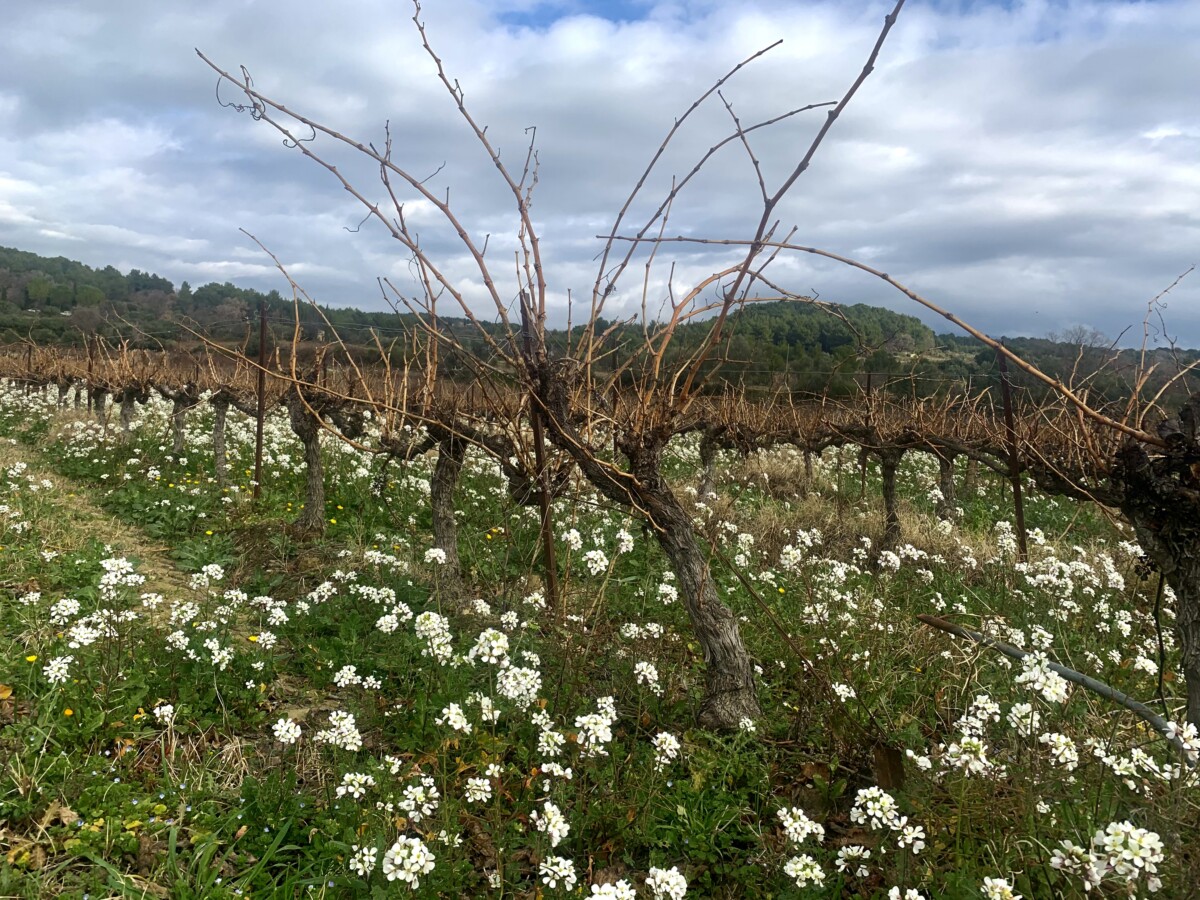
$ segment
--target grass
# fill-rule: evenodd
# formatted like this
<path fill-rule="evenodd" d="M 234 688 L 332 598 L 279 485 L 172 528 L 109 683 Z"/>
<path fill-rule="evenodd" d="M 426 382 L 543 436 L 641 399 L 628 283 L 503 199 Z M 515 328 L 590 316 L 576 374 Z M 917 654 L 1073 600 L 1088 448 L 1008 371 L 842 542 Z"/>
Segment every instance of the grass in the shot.
<path fill-rule="evenodd" d="M 1017 566 L 1004 524 L 1011 508 L 1002 482 L 983 479 L 954 524 L 937 523 L 930 491 L 938 472 L 932 460 L 910 453 L 902 470 L 904 548 L 881 556 L 877 471 L 859 472 L 856 451 L 819 459 L 811 482 L 794 450 L 720 459 L 718 497 L 696 508 L 697 529 L 713 547 L 713 574 L 759 666 L 763 718 L 730 735 L 693 728 L 703 664 L 663 559 L 642 528 L 583 489 L 555 506 L 559 534 L 577 529 L 581 548 L 559 545 L 569 617 L 557 624 L 539 607 L 536 512 L 511 508 L 494 463 L 471 454 L 458 493 L 461 560 L 478 604 L 452 612 L 425 552 L 432 544 L 427 497 L 431 458 L 386 471 L 348 448 L 327 446 L 328 534 L 315 541 L 288 527 L 303 497 L 300 453 L 281 416 L 269 421 L 263 502 L 248 501 L 252 428 L 232 414 L 228 438 L 233 485 L 222 491 L 213 482 L 205 416 L 192 417 L 184 458 L 171 457 L 163 404 L 149 404 L 128 439 L 10 387 L 0 394 L 2 512 L 0 610 L 0 896 L 310 897 L 576 895 L 596 884 L 623 882 L 648 897 L 674 868 L 692 896 L 887 897 L 894 887 L 930 897 L 984 897 L 985 879 L 1003 879 L 1025 897 L 1084 896 L 1082 875 L 1050 865 L 1063 840 L 1088 848 L 1096 832 L 1118 822 L 1161 835 L 1163 894 L 1186 897 L 1200 878 L 1196 777 L 1133 717 L 1077 690 L 1061 703 L 1016 682 L 1021 670 L 994 653 L 919 626 L 914 615 L 935 612 L 1049 655 L 1147 701 L 1157 692 L 1156 577 L 1141 567 L 1129 537 L 1088 507 L 1033 494 L 1026 510 L 1034 538 L 1029 566 Z M 396 863 L 417 884 L 385 878 L 385 856 L 401 837 L 419 840 L 434 862 Z M 698 481 L 695 444 L 680 442 L 668 466 L 681 493 Z M 1150 874 L 1106 870 L 1102 892 L 1144 891 Z M 1178 718 L 1177 656 L 1166 617 L 1166 702 Z M 824 834 L 790 839 L 779 811 L 797 809 Z M 882 778 L 896 811 L 873 816 L 865 803 Z M 1027 735 L 1014 726 L 1023 704 L 1040 719 Z M 590 573 L 584 553 L 601 549 L 608 565 Z M 281 720 L 300 728 L 294 744 L 277 739 Z M 556 818 L 551 803 L 570 828 L 538 830 Z"/>

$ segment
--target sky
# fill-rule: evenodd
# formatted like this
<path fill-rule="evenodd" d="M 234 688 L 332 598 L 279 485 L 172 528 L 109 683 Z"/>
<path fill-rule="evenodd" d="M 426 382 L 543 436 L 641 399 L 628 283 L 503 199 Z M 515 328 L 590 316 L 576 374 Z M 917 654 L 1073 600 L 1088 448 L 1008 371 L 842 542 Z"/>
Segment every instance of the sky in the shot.
<path fill-rule="evenodd" d="M 383 310 L 381 276 L 405 291 L 416 289 L 409 254 L 377 224 L 331 174 L 283 143 L 268 126 L 221 104 L 238 98 L 194 52 L 235 73 L 244 65 L 264 94 L 358 140 L 380 146 L 390 125 L 394 161 L 442 195 L 486 255 L 502 297 L 515 298 L 516 217 L 511 197 L 441 86 L 412 22 L 412 5 L 401 0 L 227 0 L 223 3 L 41 0 L 7 4 L 0 40 L 0 245 L 199 284 L 215 281 L 289 293 L 273 262 L 240 229 L 255 235 L 319 303 Z M 909 0 L 864 85 L 776 211 L 782 234 L 877 267 L 990 335 L 1041 336 L 1085 325 L 1127 345 L 1141 343 L 1148 303 L 1200 257 L 1200 2 Z M 739 60 L 783 40 L 724 86 L 723 94 L 744 125 L 841 96 L 862 68 L 891 3 L 752 0 L 428 0 L 421 11 L 430 40 L 504 161 L 519 173 L 534 126 L 539 165 L 532 209 L 546 264 L 551 324 L 585 318 L 605 234 L 675 119 Z M 664 234 L 715 239 L 749 239 L 763 210 L 760 192 L 746 149 L 735 140 L 715 155 L 674 203 Z M 659 248 L 647 273 L 644 252 L 625 273 L 604 312 L 610 318 L 660 313 L 666 300 L 731 263 L 729 248 L 670 243 Z M 837 263 L 785 252 L 772 262 L 773 281 L 788 291 L 843 303 L 870 302 L 917 315 L 939 331 L 953 330 L 877 279 Z M 730 114 L 715 95 L 678 132 L 632 205 L 623 232 L 641 229 L 672 184 L 733 129 Z M 493 317 L 479 271 L 432 205 L 414 195 L 400 197 L 425 249 L 482 315 Z M 771 192 L 791 173 L 824 119 L 818 110 L 794 115 L 749 139 Z M 1200 273 L 1192 273 L 1164 299 L 1165 335 L 1153 315 L 1150 343 L 1200 347 Z M 374 164 L 322 137 L 313 143 L 372 203 L 388 199 Z"/>

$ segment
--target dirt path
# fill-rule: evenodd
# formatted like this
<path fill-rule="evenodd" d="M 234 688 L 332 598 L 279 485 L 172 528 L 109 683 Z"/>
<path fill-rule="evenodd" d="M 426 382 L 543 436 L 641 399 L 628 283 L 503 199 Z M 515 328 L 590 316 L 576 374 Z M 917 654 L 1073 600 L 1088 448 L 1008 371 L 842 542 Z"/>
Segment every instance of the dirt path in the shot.
<path fill-rule="evenodd" d="M 144 532 L 123 522 L 105 511 L 93 500 L 89 489 L 51 471 L 43 462 L 36 451 L 24 445 L 0 439 L 0 467 L 7 468 L 22 461 L 28 466 L 27 473 L 39 479 L 49 479 L 56 487 L 44 497 L 55 510 L 53 521 L 43 522 L 44 549 L 65 554 L 77 551 L 93 539 L 111 547 L 113 555 L 128 557 L 136 562 L 138 572 L 147 578 L 142 591 L 159 593 L 168 598 L 187 591 L 188 578 L 167 555 L 168 547 L 150 542 Z"/>

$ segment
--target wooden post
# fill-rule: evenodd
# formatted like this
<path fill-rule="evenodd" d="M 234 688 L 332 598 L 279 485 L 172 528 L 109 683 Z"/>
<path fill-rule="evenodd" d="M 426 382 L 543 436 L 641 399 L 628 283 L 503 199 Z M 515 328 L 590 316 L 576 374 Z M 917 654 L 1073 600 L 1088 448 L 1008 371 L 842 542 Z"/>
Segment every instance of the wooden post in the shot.
<path fill-rule="evenodd" d="M 1009 452 L 1009 477 L 1013 493 L 1018 546 L 1018 557 L 1021 562 L 1026 562 L 1028 557 L 1027 540 L 1020 476 L 1020 469 L 1018 453 L 1018 442 L 1015 428 L 1010 383 L 1005 355 L 998 350 L 997 355 L 1000 376 L 1006 434 Z"/>
<path fill-rule="evenodd" d="M 868 453 L 865 447 L 861 447 L 859 460 L 861 473 L 860 480 L 860 493 L 859 500 L 865 499 L 868 463 Z M 866 418 L 865 423 L 869 429 L 871 425 L 872 374 L 868 371 L 866 375 L 865 396 Z"/>
<path fill-rule="evenodd" d="M 89 413 L 93 411 L 93 374 L 95 350 L 96 335 L 93 334 L 88 341 L 87 388 L 87 409 Z"/>

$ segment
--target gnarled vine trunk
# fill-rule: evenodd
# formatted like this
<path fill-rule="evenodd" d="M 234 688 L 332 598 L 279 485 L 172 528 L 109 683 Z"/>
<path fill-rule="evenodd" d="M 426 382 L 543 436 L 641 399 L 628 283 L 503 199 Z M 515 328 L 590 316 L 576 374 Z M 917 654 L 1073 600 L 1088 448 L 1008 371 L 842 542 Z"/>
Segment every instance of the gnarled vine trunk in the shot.
<path fill-rule="evenodd" d="M 189 382 L 179 388 L 171 389 L 162 387 L 158 388 L 160 395 L 172 401 L 172 408 L 169 419 L 171 428 L 173 452 L 178 455 L 185 450 L 185 429 L 187 413 L 200 403 L 201 395 L 199 387 L 193 382 Z M 226 395 L 232 403 L 237 399 Z"/>
<path fill-rule="evenodd" d="M 979 462 L 974 459 L 968 459 L 965 469 L 963 481 L 963 489 L 964 493 L 970 496 L 974 496 L 978 487 Z"/>
<path fill-rule="evenodd" d="M 110 393 L 104 388 L 96 388 L 92 390 L 93 409 L 97 420 L 101 425 L 107 425 L 107 401 Z"/>
<path fill-rule="evenodd" d="M 881 460 L 882 491 L 885 508 L 885 528 L 882 549 L 894 549 L 900 541 L 901 529 L 898 508 L 896 481 L 897 471 L 904 454 L 903 450 L 892 448 L 885 448 L 875 451 Z"/>
<path fill-rule="evenodd" d="M 438 442 L 438 457 L 430 484 L 430 494 L 434 545 L 445 553 L 445 563 L 439 570 L 439 584 L 442 595 L 453 604 L 463 599 L 462 571 L 457 548 L 458 535 L 454 496 L 464 463 L 466 447 L 465 442 L 452 436 L 446 436 Z"/>
<path fill-rule="evenodd" d="M 120 402 L 120 414 L 119 419 L 122 433 L 128 437 L 135 413 L 136 403 L 136 395 L 131 389 L 127 389 L 122 394 Z"/>
<path fill-rule="evenodd" d="M 762 714 L 757 700 L 752 661 L 744 645 L 736 616 L 721 600 L 711 576 L 708 559 L 690 518 L 662 474 L 662 451 L 670 435 L 660 431 L 629 432 L 618 436 L 619 449 L 629 460 L 629 472 L 621 472 L 597 458 L 572 423 L 570 392 L 571 360 L 552 365 L 544 362 L 536 367 L 536 390 L 546 412 L 547 433 L 553 443 L 573 457 L 586 478 L 601 494 L 626 507 L 636 509 L 649 517 L 656 538 L 675 572 L 680 592 L 705 663 L 705 689 L 696 718 L 700 726 L 721 730 L 735 730 L 744 719 L 755 719 Z"/>
<path fill-rule="evenodd" d="M 719 447 L 714 435 L 706 430 L 702 434 L 699 446 L 699 455 L 702 468 L 701 478 L 697 488 L 697 496 L 702 502 L 715 491 L 715 470 Z"/>
<path fill-rule="evenodd" d="M 938 486 L 941 495 L 936 506 L 936 513 L 940 519 L 955 519 L 957 504 L 956 500 L 954 470 L 956 455 L 946 450 L 937 451 L 939 470 Z"/>
<path fill-rule="evenodd" d="M 753 664 L 743 642 L 735 615 L 720 599 L 712 579 L 709 564 L 689 517 L 660 476 L 659 483 L 640 493 L 640 499 L 654 518 L 656 537 L 675 573 L 694 633 L 702 649 L 705 666 L 705 692 L 697 716 L 700 726 L 718 729 L 734 729 L 744 719 L 756 719 L 760 714 L 754 681 Z"/>
<path fill-rule="evenodd" d="M 1186 682 L 1187 721 L 1200 728 L 1200 478 L 1192 471 L 1193 460 L 1200 458 L 1200 443 L 1194 430 L 1190 429 L 1166 454 L 1151 457 L 1141 445 L 1130 443 L 1120 453 L 1110 479 L 1117 489 L 1119 506 L 1134 527 L 1139 543 L 1160 570 L 1177 597 L 1175 627 L 1179 641 L 1181 657 L 1180 665 Z M 1200 406 L 1199 399 L 1191 404 Z"/>
<path fill-rule="evenodd" d="M 319 533 L 325 530 L 325 494 L 323 468 L 320 449 L 321 422 L 295 389 L 288 395 L 286 403 L 289 413 L 291 428 L 303 445 L 306 467 L 305 492 L 305 505 L 295 523 L 299 528 Z"/>
<path fill-rule="evenodd" d="M 224 489 L 228 483 L 228 471 L 225 436 L 227 417 L 231 401 L 228 395 L 223 392 L 219 391 L 210 400 L 214 413 L 212 432 L 212 437 L 214 460 L 214 473 L 218 487 Z"/>

